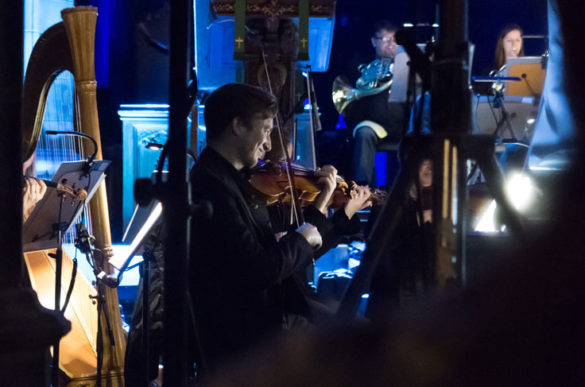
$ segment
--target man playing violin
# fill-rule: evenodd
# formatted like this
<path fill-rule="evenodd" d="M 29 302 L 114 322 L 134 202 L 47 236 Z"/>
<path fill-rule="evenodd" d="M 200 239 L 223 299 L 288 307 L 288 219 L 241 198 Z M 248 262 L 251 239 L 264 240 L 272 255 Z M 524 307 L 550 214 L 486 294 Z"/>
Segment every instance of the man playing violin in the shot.
<path fill-rule="evenodd" d="M 207 131 L 207 145 L 191 172 L 191 183 L 194 202 L 209 201 L 213 208 L 213 216 L 203 219 L 193 219 L 191 224 L 190 287 L 197 324 L 200 349 L 199 360 L 212 369 L 226 360 L 242 358 L 248 350 L 278 333 L 308 324 L 307 307 L 302 304 L 302 294 L 293 275 L 304 270 L 312 261 L 316 251 L 321 247 L 324 235 L 330 234 L 334 228 L 324 214 L 324 208 L 335 187 L 336 170 L 332 167 L 325 167 L 318 172 L 323 189 L 316 200 L 310 216 L 312 223 L 305 223 L 276 237 L 265 204 L 252 190 L 248 181 L 248 171 L 271 149 L 270 135 L 277 106 L 275 97 L 259 88 L 242 84 L 231 84 L 221 87 L 210 95 L 205 105 L 204 117 Z M 353 193 L 354 198 L 349 207 L 354 212 L 367 201 L 369 193 L 363 188 Z"/>

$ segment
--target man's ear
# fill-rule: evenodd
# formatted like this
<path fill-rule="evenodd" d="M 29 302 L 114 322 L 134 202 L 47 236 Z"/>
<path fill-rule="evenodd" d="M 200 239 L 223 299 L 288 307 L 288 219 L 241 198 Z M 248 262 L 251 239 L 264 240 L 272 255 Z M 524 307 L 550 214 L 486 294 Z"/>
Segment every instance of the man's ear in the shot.
<path fill-rule="evenodd" d="M 376 48 L 376 39 L 373 37 L 371 37 L 371 43 L 374 48 Z"/>
<path fill-rule="evenodd" d="M 242 134 L 246 129 L 242 121 L 239 117 L 235 117 L 232 119 L 231 126 L 231 133 L 237 137 L 241 136 Z"/>

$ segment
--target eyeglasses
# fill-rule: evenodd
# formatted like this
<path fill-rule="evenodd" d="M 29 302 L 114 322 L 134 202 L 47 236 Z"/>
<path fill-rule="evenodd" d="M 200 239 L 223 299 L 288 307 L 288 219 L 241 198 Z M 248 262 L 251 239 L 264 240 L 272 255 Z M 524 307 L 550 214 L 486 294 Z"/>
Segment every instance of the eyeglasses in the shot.
<path fill-rule="evenodd" d="M 384 43 L 389 43 L 394 42 L 394 37 L 392 36 L 387 36 L 383 37 L 374 37 L 374 39 L 379 40 L 380 40 Z"/>

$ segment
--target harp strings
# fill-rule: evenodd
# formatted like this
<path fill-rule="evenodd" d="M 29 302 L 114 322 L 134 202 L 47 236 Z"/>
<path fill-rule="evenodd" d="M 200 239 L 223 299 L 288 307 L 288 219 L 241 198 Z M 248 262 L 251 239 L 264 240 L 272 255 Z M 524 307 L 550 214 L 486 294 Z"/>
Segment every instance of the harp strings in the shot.
<path fill-rule="evenodd" d="M 74 117 L 74 83 L 72 74 L 69 72 L 62 72 L 55 80 L 50 87 L 47 99 L 43 122 L 42 132 L 37 146 L 35 167 L 37 177 L 45 179 L 51 179 L 63 161 L 71 161 L 80 160 L 82 156 L 79 151 L 78 139 L 72 136 L 50 136 L 45 133 L 48 130 L 64 131 L 71 130 L 75 130 Z"/>
<path fill-rule="evenodd" d="M 86 158 L 81 137 L 68 135 L 47 135 L 45 130 L 68 131 L 80 131 L 79 112 L 79 107 L 74 89 L 74 76 L 68 71 L 64 71 L 56 77 L 49 90 L 47 97 L 42 130 L 36 150 L 34 168 L 36 176 L 43 179 L 51 180 L 57 171 L 62 162 L 82 160 Z M 72 243 L 74 239 L 73 227 L 64 237 L 65 243 Z M 84 222 L 90 231 L 89 217 L 85 216 Z M 81 222 L 78 218 L 75 223 Z"/>

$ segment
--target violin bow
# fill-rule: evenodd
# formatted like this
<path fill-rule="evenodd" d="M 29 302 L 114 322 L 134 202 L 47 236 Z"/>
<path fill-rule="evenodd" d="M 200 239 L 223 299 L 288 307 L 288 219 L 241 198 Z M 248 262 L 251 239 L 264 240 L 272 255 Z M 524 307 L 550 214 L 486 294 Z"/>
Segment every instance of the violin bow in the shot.
<path fill-rule="evenodd" d="M 304 218 L 302 212 L 300 203 L 296 194 L 296 188 L 294 184 L 294 176 L 291 167 L 291 159 L 285 147 L 284 137 L 278 112 L 275 117 L 278 136 L 282 151 L 283 151 L 285 159 L 285 168 L 290 191 L 292 207 L 291 208 L 291 222 L 296 222 L 297 227 L 304 223 Z M 274 94 L 271 84 L 271 81 L 268 69 L 264 47 L 261 48 L 264 69 L 265 71 L 269 90 L 271 94 Z"/>

